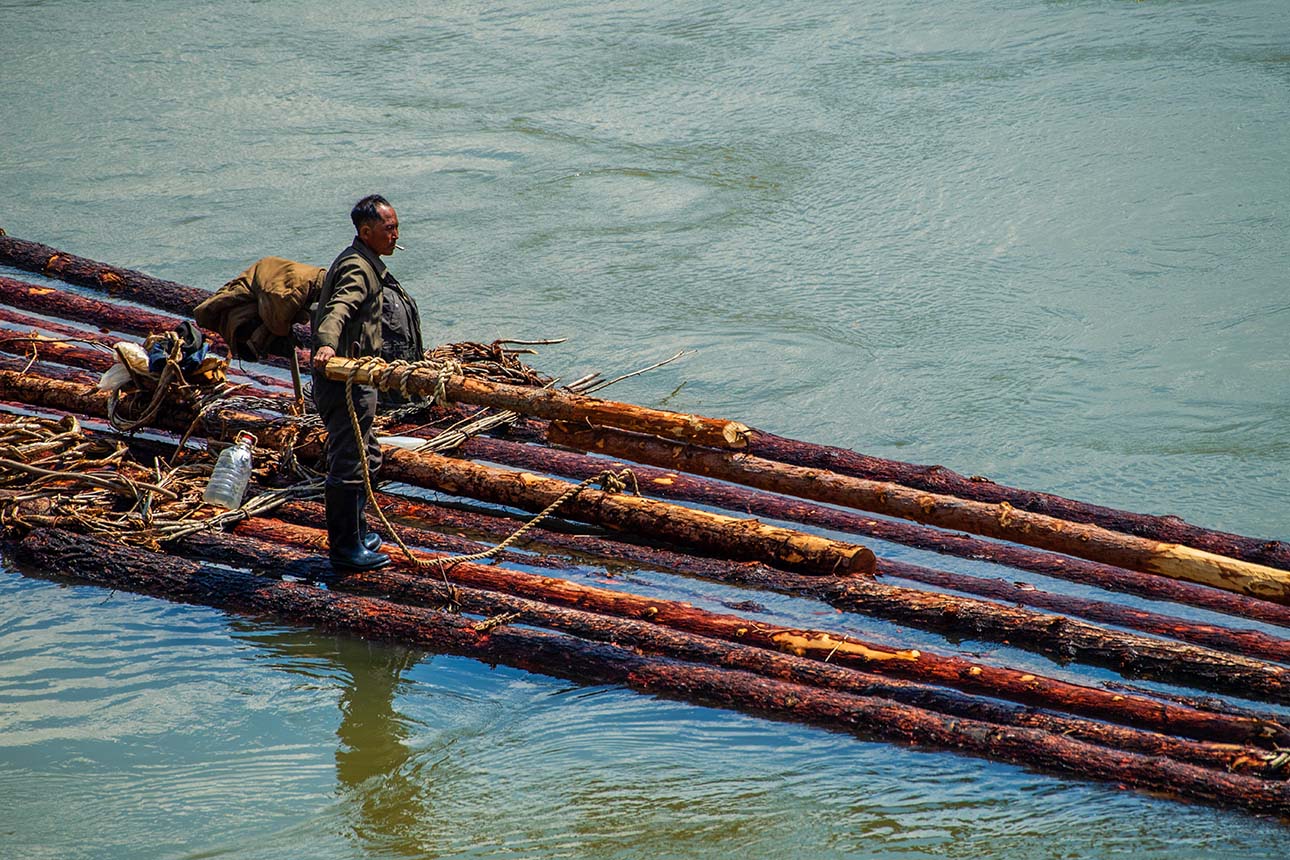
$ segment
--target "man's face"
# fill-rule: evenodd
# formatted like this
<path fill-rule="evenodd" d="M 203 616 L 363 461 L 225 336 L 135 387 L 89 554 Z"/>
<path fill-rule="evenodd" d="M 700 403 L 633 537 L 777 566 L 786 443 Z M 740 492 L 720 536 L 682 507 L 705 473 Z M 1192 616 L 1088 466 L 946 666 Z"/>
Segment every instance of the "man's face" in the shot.
<path fill-rule="evenodd" d="M 392 254 L 399 236 L 397 215 L 392 207 L 382 205 L 377 207 L 378 220 L 365 223 L 359 228 L 358 234 L 360 239 L 375 253 L 379 255 L 388 255 Z"/>

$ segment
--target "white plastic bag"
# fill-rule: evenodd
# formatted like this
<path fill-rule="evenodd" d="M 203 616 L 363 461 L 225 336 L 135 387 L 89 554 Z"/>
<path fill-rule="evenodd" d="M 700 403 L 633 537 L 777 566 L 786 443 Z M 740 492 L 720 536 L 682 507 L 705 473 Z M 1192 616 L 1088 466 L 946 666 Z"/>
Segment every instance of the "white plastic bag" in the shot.
<path fill-rule="evenodd" d="M 131 382 L 132 378 L 128 369 L 121 361 L 122 353 L 135 373 L 148 374 L 148 361 L 147 354 L 140 345 L 130 342 L 118 342 L 114 346 L 117 355 L 116 362 L 102 375 L 98 384 L 98 391 L 114 391 Z"/>

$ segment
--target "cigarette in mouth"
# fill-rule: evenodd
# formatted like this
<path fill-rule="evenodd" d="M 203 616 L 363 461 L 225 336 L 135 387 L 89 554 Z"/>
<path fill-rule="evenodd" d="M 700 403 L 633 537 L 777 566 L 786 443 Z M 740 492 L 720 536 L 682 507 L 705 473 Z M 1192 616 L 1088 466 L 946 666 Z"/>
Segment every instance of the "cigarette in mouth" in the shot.
<path fill-rule="evenodd" d="M 405 250 L 407 249 L 403 246 L 397 243 L 395 243 L 394 247 L 398 250 Z"/>

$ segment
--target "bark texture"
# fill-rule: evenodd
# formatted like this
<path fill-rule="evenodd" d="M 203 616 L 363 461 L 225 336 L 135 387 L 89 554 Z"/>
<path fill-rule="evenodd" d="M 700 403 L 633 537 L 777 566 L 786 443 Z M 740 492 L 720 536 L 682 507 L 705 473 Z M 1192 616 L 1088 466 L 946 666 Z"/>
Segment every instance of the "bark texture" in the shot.
<path fill-rule="evenodd" d="M 383 600 L 339 594 L 298 583 L 281 582 L 165 556 L 116 548 L 55 530 L 30 535 L 18 546 L 19 559 L 100 585 L 305 624 L 368 638 L 399 642 L 581 681 L 622 684 L 634 689 L 854 732 L 885 740 L 959 751 L 1086 778 L 1105 780 L 1209 803 L 1274 814 L 1290 813 L 1290 785 L 1150 756 L 1111 750 L 1041 731 L 950 717 L 888 701 L 792 684 L 736 670 L 720 669 L 640 654 L 563 635 L 503 626 L 484 630 L 464 619 Z"/>

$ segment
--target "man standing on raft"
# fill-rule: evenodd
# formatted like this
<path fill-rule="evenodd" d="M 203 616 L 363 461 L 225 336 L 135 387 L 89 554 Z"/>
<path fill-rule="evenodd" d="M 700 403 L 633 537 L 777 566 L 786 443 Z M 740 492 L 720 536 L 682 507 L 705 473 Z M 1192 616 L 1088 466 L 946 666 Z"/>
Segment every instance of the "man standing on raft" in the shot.
<path fill-rule="evenodd" d="M 381 451 L 372 428 L 378 400 L 375 387 L 352 385 L 352 401 L 362 436 L 355 439 L 344 382 L 327 379 L 324 372 L 325 363 L 339 354 L 346 357 L 380 356 L 382 345 L 383 294 L 387 280 L 396 283 L 379 257 L 394 253 L 398 237 L 398 220 L 394 209 L 381 195 L 369 195 L 356 203 L 350 215 L 357 233 L 351 245 L 339 254 L 325 276 L 313 318 L 313 397 L 328 434 L 325 496 L 330 562 L 339 570 L 373 570 L 390 565 L 389 555 L 375 551 L 381 542 L 379 535 L 367 531 L 364 510 L 367 499 L 359 445 L 366 449 L 370 481 L 374 481 L 381 462 Z"/>

